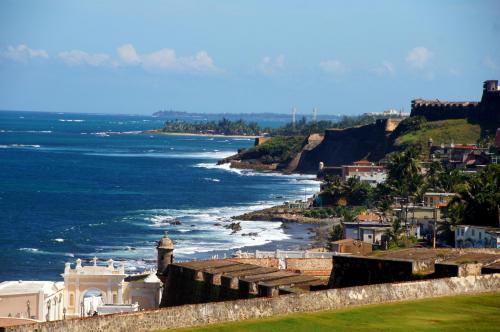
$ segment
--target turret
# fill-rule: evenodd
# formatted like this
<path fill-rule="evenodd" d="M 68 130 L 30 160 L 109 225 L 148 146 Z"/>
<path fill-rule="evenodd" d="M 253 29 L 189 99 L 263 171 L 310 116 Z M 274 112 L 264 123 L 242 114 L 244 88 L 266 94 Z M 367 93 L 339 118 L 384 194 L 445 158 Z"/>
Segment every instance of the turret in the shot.
<path fill-rule="evenodd" d="M 157 248 L 158 257 L 157 266 L 157 276 L 165 283 L 166 274 L 168 265 L 173 263 L 174 255 L 173 257 L 174 245 L 172 241 L 168 236 L 168 232 L 166 230 L 163 237 L 158 243 Z"/>
<path fill-rule="evenodd" d="M 488 81 L 484 81 L 483 86 L 483 90 L 484 92 L 489 91 L 498 91 L 498 80 L 486 80 Z"/>

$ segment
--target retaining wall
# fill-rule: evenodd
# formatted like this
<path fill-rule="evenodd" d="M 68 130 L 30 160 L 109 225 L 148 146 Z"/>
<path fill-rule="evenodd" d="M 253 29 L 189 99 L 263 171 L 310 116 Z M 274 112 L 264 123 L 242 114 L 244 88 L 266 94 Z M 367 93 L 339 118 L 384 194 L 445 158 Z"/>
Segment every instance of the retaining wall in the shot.
<path fill-rule="evenodd" d="M 4 331 L 13 332 L 54 332 L 71 331 L 78 332 L 111 331 L 130 332 L 172 328 L 177 328 L 258 318 L 289 314 L 299 312 L 307 312 L 336 309 L 359 305 L 374 304 L 404 300 L 411 300 L 434 297 L 486 292 L 500 291 L 500 273 L 480 276 L 458 277 L 400 283 L 369 285 L 281 296 L 273 298 L 263 298 L 181 306 L 127 314 L 120 314 L 82 319 L 76 319 L 5 328 Z"/>

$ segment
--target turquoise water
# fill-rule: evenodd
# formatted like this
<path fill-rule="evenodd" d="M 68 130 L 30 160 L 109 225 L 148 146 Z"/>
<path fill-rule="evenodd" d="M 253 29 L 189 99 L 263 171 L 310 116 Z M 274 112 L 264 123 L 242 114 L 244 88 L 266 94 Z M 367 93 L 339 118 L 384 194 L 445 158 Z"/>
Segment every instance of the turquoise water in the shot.
<path fill-rule="evenodd" d="M 0 280 L 59 279 L 66 261 L 73 261 L 78 257 L 85 259 L 93 258 L 123 260 L 128 271 L 138 271 L 155 265 L 155 243 L 167 229 L 176 244 L 175 256 L 180 260 L 226 254 L 237 248 L 256 249 L 294 248 L 304 245 L 308 237 L 307 227 L 295 226 L 286 232 L 278 222 L 242 222 L 242 231 L 236 234 L 221 226 L 230 221 L 230 216 L 312 194 L 318 187 L 317 182 L 306 176 L 287 176 L 236 170 L 216 165 L 217 160 L 235 153 L 238 148 L 252 146 L 253 139 L 219 138 L 141 134 L 141 130 L 162 127 L 163 120 L 151 117 L 139 116 L 27 112 L 0 112 Z M 180 225 L 169 224 L 175 220 L 181 221 Z M 247 233 L 258 233 L 258 236 L 246 236 Z"/>

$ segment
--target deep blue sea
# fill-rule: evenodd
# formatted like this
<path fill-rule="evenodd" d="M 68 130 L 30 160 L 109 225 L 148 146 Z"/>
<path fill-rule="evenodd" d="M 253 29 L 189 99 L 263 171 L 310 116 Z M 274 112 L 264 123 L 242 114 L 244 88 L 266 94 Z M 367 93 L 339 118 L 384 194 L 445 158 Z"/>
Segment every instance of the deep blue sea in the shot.
<path fill-rule="evenodd" d="M 143 130 L 161 127 L 164 120 L 146 116 L 111 115 L 0 111 L 0 280 L 59 280 L 66 261 L 74 262 L 77 257 L 87 260 L 95 256 L 105 260 L 110 258 L 123 261 L 128 271 L 132 272 L 155 266 L 155 244 L 166 229 L 176 244 L 175 257 L 181 260 L 227 254 L 238 248 L 255 249 L 297 248 L 306 244 L 310 233 L 307 227 L 298 225 L 285 230 L 279 222 L 241 222 L 243 230 L 236 234 L 217 224 L 226 225 L 231 216 L 313 194 L 318 188 L 318 183 L 307 176 L 288 176 L 230 169 L 226 166 L 216 166 L 217 161 L 236 152 L 238 148 L 251 146 L 254 139 L 154 135 L 141 133 Z M 172 220 L 179 220 L 181 225 L 170 225 Z M 247 233 L 258 233 L 258 236 L 246 236 Z"/>

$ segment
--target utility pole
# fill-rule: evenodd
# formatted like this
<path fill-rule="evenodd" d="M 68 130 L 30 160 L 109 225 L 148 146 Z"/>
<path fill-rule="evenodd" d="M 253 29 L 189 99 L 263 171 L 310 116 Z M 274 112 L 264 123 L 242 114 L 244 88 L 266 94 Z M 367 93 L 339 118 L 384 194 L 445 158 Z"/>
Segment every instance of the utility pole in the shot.
<path fill-rule="evenodd" d="M 292 124 L 293 128 L 295 128 L 296 122 L 296 108 L 294 108 L 296 107 L 292 108 Z"/>
<path fill-rule="evenodd" d="M 434 210 L 434 219 L 433 236 L 433 249 L 436 249 L 436 239 L 437 217 L 437 207 L 435 207 Z"/>
<path fill-rule="evenodd" d="M 312 117 L 312 121 L 314 124 L 317 120 L 317 108 L 313 108 Z"/>

